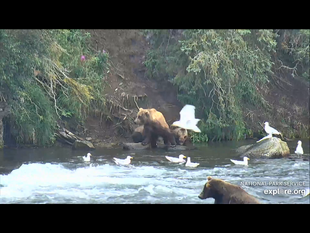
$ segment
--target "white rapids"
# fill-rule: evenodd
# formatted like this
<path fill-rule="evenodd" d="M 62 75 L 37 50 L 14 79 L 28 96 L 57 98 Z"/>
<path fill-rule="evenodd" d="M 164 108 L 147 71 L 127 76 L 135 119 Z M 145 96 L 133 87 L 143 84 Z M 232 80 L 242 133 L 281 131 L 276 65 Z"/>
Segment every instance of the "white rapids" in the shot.
<path fill-rule="evenodd" d="M 19 169 L 13 170 L 9 175 L 0 175 L 1 184 L 0 187 L 0 203 L 136 203 L 140 199 L 139 203 L 181 203 L 201 203 L 197 196 L 206 175 L 203 170 L 191 171 L 177 167 L 170 167 L 168 168 L 157 166 L 133 166 L 129 167 L 106 164 L 95 166 L 90 166 L 82 167 L 72 170 L 60 164 L 50 164 L 33 163 L 31 164 L 23 164 Z M 202 177 L 197 180 L 193 180 L 192 177 Z"/>
<path fill-rule="evenodd" d="M 206 182 L 208 176 L 218 178 L 240 186 L 263 203 L 309 203 L 309 196 L 303 198 L 301 194 L 287 195 L 267 195 L 262 192 L 267 189 L 278 189 L 278 186 L 265 186 L 255 183 L 284 182 L 293 182 L 294 185 L 279 188 L 297 190 L 309 187 L 309 161 L 284 159 L 269 159 L 265 160 L 251 159 L 250 166 L 236 166 L 229 160 L 237 155 L 230 152 L 232 148 L 224 143 L 215 150 L 212 146 L 205 147 L 187 152 L 186 156 L 191 157 L 194 162 L 199 162 L 199 166 L 193 169 L 186 167 L 184 163 L 172 163 L 164 157 L 168 155 L 177 158 L 180 153 L 170 152 L 136 152 L 133 156 L 132 162 L 126 166 L 120 166 L 114 163 L 113 157 L 122 158 L 127 157 L 123 152 L 105 151 L 100 156 L 100 152 L 95 151 L 90 162 L 84 162 L 81 157 L 82 153 L 70 154 L 72 150 L 60 152 L 49 149 L 10 151 L 12 153 L 19 153 L 24 160 L 20 164 L 16 164 L 13 169 L 4 172 L 5 166 L 12 166 L 11 160 L 7 160 L 12 154 L 0 154 L 0 180 L 0 204 L 13 203 L 33 203 L 37 204 L 50 203 L 74 203 L 141 204 L 145 203 L 176 204 L 209 204 L 214 203 L 214 199 L 200 200 L 198 196 Z M 295 150 L 296 142 L 292 142 L 290 147 Z M 305 182 L 305 186 L 296 185 L 299 182 Z M 308 147 L 305 146 L 305 154 L 309 153 Z"/>

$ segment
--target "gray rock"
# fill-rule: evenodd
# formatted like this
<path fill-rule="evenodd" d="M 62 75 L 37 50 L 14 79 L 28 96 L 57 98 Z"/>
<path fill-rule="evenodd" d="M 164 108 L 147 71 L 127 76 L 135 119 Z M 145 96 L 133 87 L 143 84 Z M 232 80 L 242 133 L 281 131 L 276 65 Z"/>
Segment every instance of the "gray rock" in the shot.
<path fill-rule="evenodd" d="M 73 144 L 73 149 L 95 149 L 94 145 L 89 141 L 85 140 L 78 140 L 77 138 Z"/>
<path fill-rule="evenodd" d="M 117 148 L 117 147 L 119 143 L 112 143 L 99 141 L 98 143 L 98 141 L 95 143 L 97 149 L 98 148 L 107 148 L 105 149 Z"/>
<path fill-rule="evenodd" d="M 259 158 L 263 157 L 272 158 L 280 158 L 289 156 L 290 152 L 289 148 L 286 142 L 282 141 L 281 139 L 276 137 L 271 137 L 273 138 L 266 139 L 258 143 L 257 143 L 250 145 L 242 146 L 237 149 L 237 153 L 241 154 L 240 157 L 242 157 L 246 156 L 250 158 Z"/>

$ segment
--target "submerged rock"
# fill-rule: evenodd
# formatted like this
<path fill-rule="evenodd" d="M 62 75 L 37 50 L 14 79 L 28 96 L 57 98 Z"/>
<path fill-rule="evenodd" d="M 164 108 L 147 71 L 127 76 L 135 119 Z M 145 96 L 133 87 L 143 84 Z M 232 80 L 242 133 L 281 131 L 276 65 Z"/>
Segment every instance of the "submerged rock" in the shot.
<path fill-rule="evenodd" d="M 262 141 L 261 142 L 250 145 L 242 146 L 237 149 L 237 153 L 241 154 L 240 158 L 241 157 L 248 156 L 246 157 L 253 158 L 267 157 L 270 158 L 280 158 L 289 156 L 290 152 L 289 148 L 286 142 L 282 141 L 281 139 L 276 137 L 273 137 Z"/>
<path fill-rule="evenodd" d="M 78 139 L 74 141 L 73 145 L 73 149 L 95 149 L 94 145 L 89 141 L 85 140 L 78 140 Z"/>
<path fill-rule="evenodd" d="M 107 148 L 105 149 L 117 148 L 119 145 L 119 143 L 115 142 L 108 143 L 110 142 L 97 141 L 95 144 L 96 148 Z"/>
<path fill-rule="evenodd" d="M 150 146 L 148 145 L 143 146 L 141 143 L 123 143 L 123 149 L 126 150 L 135 150 L 150 149 Z M 177 151 L 180 150 L 180 151 L 187 150 L 192 150 L 197 148 L 194 146 L 187 146 L 177 145 L 174 147 L 168 147 L 168 150 L 173 150 Z M 154 150 L 159 149 L 166 149 L 166 146 L 163 144 L 158 144 L 158 147 Z"/>

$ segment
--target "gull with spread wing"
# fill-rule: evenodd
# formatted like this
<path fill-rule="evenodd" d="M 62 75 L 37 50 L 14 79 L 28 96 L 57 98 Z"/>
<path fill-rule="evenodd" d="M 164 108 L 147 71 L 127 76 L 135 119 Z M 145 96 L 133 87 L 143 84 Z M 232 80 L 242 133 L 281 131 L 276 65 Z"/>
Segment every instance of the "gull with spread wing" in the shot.
<path fill-rule="evenodd" d="M 175 126 L 196 132 L 201 132 L 201 130 L 196 126 L 200 119 L 196 119 L 195 116 L 195 106 L 186 104 L 188 105 L 185 105 L 180 112 L 180 120 L 178 121 L 173 122 L 172 126 Z"/>

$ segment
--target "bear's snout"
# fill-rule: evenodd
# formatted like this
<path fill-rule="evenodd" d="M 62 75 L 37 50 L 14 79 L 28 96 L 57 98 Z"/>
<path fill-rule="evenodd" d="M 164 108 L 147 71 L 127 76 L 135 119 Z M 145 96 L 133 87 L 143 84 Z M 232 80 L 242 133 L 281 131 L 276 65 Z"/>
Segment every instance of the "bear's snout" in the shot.
<path fill-rule="evenodd" d="M 201 199 L 206 199 L 204 196 L 203 192 L 201 192 L 199 196 L 197 197 Z"/>
<path fill-rule="evenodd" d="M 209 189 L 205 186 L 207 185 L 205 185 L 202 191 L 198 197 L 198 198 L 203 199 L 205 199 L 209 197 Z"/>

